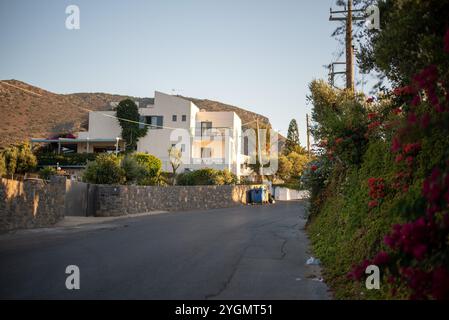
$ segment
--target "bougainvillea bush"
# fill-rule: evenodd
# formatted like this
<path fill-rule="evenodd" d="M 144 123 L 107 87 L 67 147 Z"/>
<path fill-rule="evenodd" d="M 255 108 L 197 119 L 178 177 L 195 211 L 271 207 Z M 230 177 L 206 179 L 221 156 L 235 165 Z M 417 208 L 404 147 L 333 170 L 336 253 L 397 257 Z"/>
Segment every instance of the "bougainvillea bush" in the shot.
<path fill-rule="evenodd" d="M 360 122 L 356 133 L 363 134 L 363 143 L 345 143 L 347 137 L 339 135 L 350 122 L 341 117 L 336 117 L 330 121 L 326 118 L 314 118 L 323 134 L 316 136 L 321 140 L 322 156 L 332 160 L 330 178 L 314 196 L 309 231 L 316 254 L 323 260 L 325 276 L 338 298 L 449 299 L 449 70 L 437 65 L 430 65 L 422 70 L 418 70 L 408 84 L 394 89 L 377 99 L 367 98 L 365 102 L 366 120 Z M 379 265 L 382 277 L 380 290 L 369 290 L 365 289 L 366 267 L 372 264 Z M 324 104 L 329 109 L 339 110 L 338 102 L 328 99 L 330 87 L 313 91 L 312 102 L 322 109 Z M 441 51 L 446 53 L 449 60 L 449 29 L 441 43 Z M 360 162 L 355 162 L 340 155 L 361 153 Z M 320 167 L 314 167 L 311 173 L 320 171 Z M 353 100 L 359 104 L 358 96 Z M 352 125 L 347 130 L 355 130 Z"/>

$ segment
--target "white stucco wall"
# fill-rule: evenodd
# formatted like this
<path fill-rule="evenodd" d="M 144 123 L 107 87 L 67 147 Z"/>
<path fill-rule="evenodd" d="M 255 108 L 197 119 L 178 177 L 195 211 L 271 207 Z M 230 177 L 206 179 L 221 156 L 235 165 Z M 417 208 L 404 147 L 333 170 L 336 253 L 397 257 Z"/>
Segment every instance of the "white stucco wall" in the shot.
<path fill-rule="evenodd" d="M 139 139 L 136 151 L 149 153 L 161 159 L 164 170 L 171 171 L 168 154 L 168 150 L 172 144 L 185 144 L 184 163 L 180 168 L 180 172 L 187 168 L 196 169 L 203 167 L 211 167 L 219 169 L 227 168 L 236 174 L 240 175 L 241 151 L 241 119 L 233 112 L 201 112 L 195 104 L 185 99 L 155 91 L 155 98 L 153 107 L 139 108 L 140 116 L 163 116 L 163 129 L 149 129 L 147 135 Z M 78 133 L 80 137 L 115 139 L 121 136 L 121 127 L 115 117 L 115 111 L 89 112 L 89 132 Z M 229 132 L 233 137 L 227 141 L 218 140 L 210 142 L 197 140 L 200 131 L 202 121 L 211 121 L 213 128 L 230 128 Z M 191 159 L 192 157 L 201 160 L 201 146 L 211 147 L 213 158 L 222 158 L 228 160 L 228 164 L 199 164 Z M 173 121 L 172 116 L 177 115 L 177 121 Z M 182 121 L 182 115 L 186 115 L 186 121 Z"/>

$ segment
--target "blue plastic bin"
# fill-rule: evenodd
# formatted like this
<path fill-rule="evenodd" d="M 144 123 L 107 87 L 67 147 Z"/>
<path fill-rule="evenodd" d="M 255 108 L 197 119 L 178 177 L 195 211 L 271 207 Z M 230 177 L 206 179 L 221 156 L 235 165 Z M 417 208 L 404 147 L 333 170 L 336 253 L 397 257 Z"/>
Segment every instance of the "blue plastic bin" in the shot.
<path fill-rule="evenodd" d="M 265 198 L 265 192 L 267 191 L 262 188 L 256 188 L 251 190 L 251 194 L 250 198 L 252 203 L 263 203 Z"/>

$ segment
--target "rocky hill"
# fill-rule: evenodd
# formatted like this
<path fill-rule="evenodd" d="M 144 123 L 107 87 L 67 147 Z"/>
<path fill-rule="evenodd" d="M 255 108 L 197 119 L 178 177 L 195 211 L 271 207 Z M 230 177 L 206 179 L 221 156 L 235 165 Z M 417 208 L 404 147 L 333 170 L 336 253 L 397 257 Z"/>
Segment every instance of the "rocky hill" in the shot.
<path fill-rule="evenodd" d="M 87 129 L 88 111 L 111 110 L 110 103 L 130 98 L 142 105 L 153 104 L 153 98 L 142 98 L 102 93 L 88 93 L 58 94 L 15 80 L 1 80 L 0 85 L 0 112 L 1 116 L 0 133 L 0 148 L 33 138 L 46 138 L 59 134 L 72 133 Z M 261 125 L 269 125 L 269 120 L 265 117 L 238 107 L 225 104 L 215 101 L 192 98 L 186 98 L 196 104 L 199 108 L 209 111 L 234 111 L 242 118 L 242 123 L 246 123 L 258 118 Z M 247 126 L 254 127 L 255 123 L 253 122 Z"/>

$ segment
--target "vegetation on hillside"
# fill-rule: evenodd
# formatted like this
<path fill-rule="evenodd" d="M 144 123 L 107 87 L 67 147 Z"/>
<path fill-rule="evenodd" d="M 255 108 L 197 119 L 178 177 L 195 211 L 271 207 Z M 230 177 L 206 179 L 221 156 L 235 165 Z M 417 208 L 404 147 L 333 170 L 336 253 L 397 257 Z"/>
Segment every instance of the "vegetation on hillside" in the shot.
<path fill-rule="evenodd" d="M 392 92 L 386 92 L 375 98 L 366 98 L 362 95 L 332 88 L 322 81 L 314 81 L 310 86 L 310 99 L 313 105 L 314 136 L 320 147 L 319 157 L 307 168 L 304 180 L 312 192 L 310 222 L 308 227 L 314 250 L 323 263 L 326 280 L 333 289 L 336 298 L 449 299 L 449 156 L 449 93 L 449 26 L 444 23 L 448 10 L 440 1 L 379 1 L 381 6 L 389 7 L 382 31 L 372 36 L 367 46 L 372 51 L 371 64 L 400 86 Z M 381 267 L 381 290 L 367 290 L 365 286 L 365 269 L 370 263 Z M 416 29 L 422 15 L 427 22 L 429 16 L 438 21 L 429 22 L 429 28 Z M 439 8 L 442 12 L 436 13 L 433 8 Z"/>

